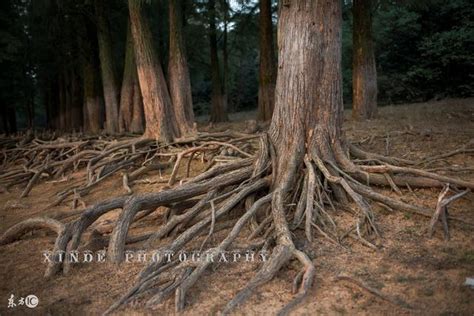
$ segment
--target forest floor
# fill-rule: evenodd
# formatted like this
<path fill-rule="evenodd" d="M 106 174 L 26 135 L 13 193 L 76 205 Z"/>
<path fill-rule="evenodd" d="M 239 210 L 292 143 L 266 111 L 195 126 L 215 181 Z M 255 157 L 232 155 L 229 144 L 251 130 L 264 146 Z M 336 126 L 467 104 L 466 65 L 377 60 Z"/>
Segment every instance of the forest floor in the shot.
<path fill-rule="evenodd" d="M 451 239 L 445 242 L 440 224 L 437 224 L 434 237 L 428 238 L 429 219 L 408 213 L 390 212 L 374 204 L 376 218 L 383 237 L 378 242 L 379 250 L 375 251 L 357 242 L 346 240 L 343 247 L 331 243 L 319 234 L 312 243 L 305 242 L 302 233 L 297 246 L 302 247 L 311 256 L 316 268 L 315 282 L 308 298 L 294 311 L 295 315 L 327 314 L 331 315 L 358 314 L 364 315 L 383 314 L 474 315 L 474 290 L 462 285 L 467 277 L 474 277 L 474 234 L 471 227 L 450 222 Z M 42 251 L 53 249 L 54 235 L 36 231 L 13 243 L 0 247 L 0 315 L 33 313 L 58 315 L 75 314 L 101 314 L 132 285 L 136 275 L 143 267 L 143 263 L 129 263 L 116 267 L 105 263 L 77 264 L 68 276 L 59 275 L 51 279 L 43 279 L 44 267 Z M 350 119 L 350 112 L 346 111 L 344 129 L 348 138 L 370 151 L 388 155 L 413 159 L 444 153 L 474 141 L 474 99 L 455 100 L 381 107 L 379 118 L 366 123 L 354 122 Z M 216 314 L 249 280 L 260 266 L 258 262 L 242 263 L 221 265 L 212 273 L 208 271 L 189 292 L 184 315 Z M 16 187 L 0 195 L 0 234 L 17 222 L 38 215 L 38 210 L 48 205 L 55 193 L 68 183 L 44 183 L 34 187 L 28 197 L 20 199 L 21 188 Z M 292 281 L 298 270 L 298 263 L 292 261 L 279 276 L 260 288 L 235 314 L 242 315 L 272 315 L 292 299 L 291 288 Z M 124 194 L 121 178 L 118 174 L 104 182 L 84 198 L 87 205 L 107 198 Z M 434 208 L 440 189 L 417 189 L 412 191 L 403 189 L 403 200 Z M 439 172 L 474 182 L 474 155 L 461 154 L 446 159 L 446 165 L 471 168 L 470 172 Z M 474 195 L 470 193 L 450 206 L 450 214 L 474 223 Z M 335 277 L 341 273 L 362 281 L 387 296 L 407 303 L 416 309 L 408 309 L 379 298 L 348 281 L 336 281 Z M 174 299 L 166 300 L 155 312 L 146 309 L 140 301 L 119 310 L 116 314 L 174 314 Z M 163 211 L 159 209 L 155 213 L 133 224 L 129 235 L 151 232 L 163 221 Z M 16 298 L 34 294 L 39 298 L 39 304 L 34 310 L 23 306 L 7 309 L 8 299 L 13 294 Z M 245 124 L 244 120 L 252 118 L 253 113 L 238 113 L 233 118 L 234 122 L 211 127 L 220 130 L 229 129 L 242 130 Z M 134 192 L 149 192 L 161 190 L 163 185 L 158 184 L 134 184 Z M 94 226 L 109 224 L 118 216 L 118 210 L 104 215 Z M 340 224 L 354 219 L 346 213 L 342 212 L 334 217 Z M 51 210 L 65 210 L 71 204 L 67 202 Z M 200 173 L 200 164 L 193 164 L 192 173 Z M 140 250 L 141 244 L 137 243 L 127 247 Z M 160 177 L 157 173 L 149 173 L 146 178 Z M 396 198 L 397 193 L 384 190 L 388 194 Z M 226 230 L 215 233 L 225 237 Z M 170 175 L 169 169 L 160 176 Z M 210 128 L 200 123 L 202 129 Z M 72 174 L 71 181 L 79 175 Z M 202 240 L 196 240 L 197 247 Z"/>

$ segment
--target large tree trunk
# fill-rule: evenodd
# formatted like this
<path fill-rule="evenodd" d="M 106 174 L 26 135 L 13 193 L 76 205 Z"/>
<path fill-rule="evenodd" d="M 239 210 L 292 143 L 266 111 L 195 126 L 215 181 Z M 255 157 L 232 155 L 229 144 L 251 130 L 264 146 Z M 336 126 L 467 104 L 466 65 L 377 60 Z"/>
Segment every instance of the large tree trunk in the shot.
<path fill-rule="evenodd" d="M 271 5 L 271 0 L 260 0 L 260 11 L 259 24 L 260 28 L 259 33 L 260 56 L 259 73 L 258 107 L 257 119 L 264 121 L 270 120 L 272 116 L 274 105 L 276 72 L 275 67 L 275 59 L 273 43 L 273 31 Z"/>
<path fill-rule="evenodd" d="M 107 133 L 112 134 L 117 133 L 119 129 L 118 119 L 119 101 L 119 93 L 115 71 L 113 57 L 111 36 L 107 18 L 104 0 L 95 0 L 95 9 L 97 21 L 98 38 L 100 62 L 100 66 L 102 78 L 104 98 L 105 102 L 105 115 L 106 113 L 105 129 Z"/>
<path fill-rule="evenodd" d="M 133 41 L 131 33 L 131 28 L 129 23 L 127 33 L 126 50 L 124 70 L 120 102 L 119 127 L 121 132 L 129 131 L 135 133 L 143 133 L 144 129 L 143 105 L 140 88 L 138 82 L 137 68 L 135 61 L 135 55 L 133 47 Z"/>
<path fill-rule="evenodd" d="M 211 109 L 210 122 L 221 122 L 228 121 L 227 111 L 222 89 L 222 85 L 220 73 L 217 44 L 216 16 L 215 7 L 215 0 L 209 0 L 208 3 L 209 27 L 210 53 L 211 75 L 212 90 L 211 95 Z"/>
<path fill-rule="evenodd" d="M 146 17 L 142 11 L 143 1 L 139 0 L 129 0 L 130 21 L 131 25 L 137 68 L 140 87 L 142 93 L 146 125 L 144 136 L 168 142 L 173 140 L 176 136 L 174 115 L 171 106 L 171 101 L 163 72 L 155 51 L 153 47 L 151 31 Z"/>
<path fill-rule="evenodd" d="M 169 90 L 179 133 L 182 136 L 194 133 L 194 118 L 191 89 L 191 85 L 185 50 L 183 35 L 182 6 L 182 0 L 169 1 L 169 28 L 170 32 L 169 41 L 169 55 L 168 72 Z"/>
<path fill-rule="evenodd" d="M 373 0 L 354 0 L 353 5 L 353 80 L 353 108 L 352 115 L 354 119 L 370 119 L 376 116 L 377 112 L 377 76 L 372 33 L 372 24 L 373 4 Z"/>
<path fill-rule="evenodd" d="M 303 157 L 306 152 L 315 149 L 320 155 L 328 155 L 330 151 L 328 147 L 339 142 L 341 135 L 342 113 L 341 46 L 341 9 L 339 1 L 319 1 L 306 0 L 302 1 L 291 1 L 290 5 L 281 7 L 278 30 L 279 66 L 276 87 L 275 109 L 270 128 L 270 133 L 272 141 L 276 147 L 276 152 L 278 157 L 277 172 L 281 177 L 283 173 L 290 173 L 297 167 L 302 167 Z"/>

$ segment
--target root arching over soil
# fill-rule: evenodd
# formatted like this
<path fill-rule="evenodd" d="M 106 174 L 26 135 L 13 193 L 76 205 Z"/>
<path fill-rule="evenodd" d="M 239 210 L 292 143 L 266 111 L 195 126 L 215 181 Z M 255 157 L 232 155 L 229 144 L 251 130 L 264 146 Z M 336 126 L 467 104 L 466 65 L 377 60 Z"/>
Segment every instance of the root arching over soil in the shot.
<path fill-rule="evenodd" d="M 86 230 L 104 214 L 117 209 L 122 209 L 110 236 L 104 236 L 107 243 L 107 260 L 119 264 L 124 261 L 127 244 L 135 240 L 127 235 L 131 224 L 161 206 L 169 207 L 168 220 L 153 233 L 137 237 L 142 240 L 147 239 L 148 248 L 167 236 L 173 236 L 168 243 L 162 244 L 158 250 L 162 252 L 180 252 L 201 235 L 207 236 L 202 243 L 203 255 L 214 255 L 235 249 L 237 239 L 245 227 L 252 229 L 245 245 L 239 243 L 238 248 L 255 249 L 271 249 L 271 254 L 248 284 L 221 310 L 226 314 L 241 304 L 261 285 L 271 280 L 292 258 L 301 263 L 301 269 L 293 281 L 294 298 L 280 312 L 284 315 L 304 299 L 311 287 L 316 273 L 311 258 L 294 244 L 295 230 L 303 230 L 306 239 L 312 240 L 316 233 L 340 245 L 349 236 L 369 247 L 377 249 L 375 241 L 381 237 L 371 202 L 379 203 L 388 209 L 410 212 L 430 218 L 430 235 L 439 218 L 448 237 L 448 221 L 468 224 L 461 218 L 452 217 L 446 212 L 448 204 L 461 197 L 474 188 L 474 183 L 452 178 L 415 168 L 415 162 L 369 153 L 354 145 L 330 141 L 323 137 L 314 137 L 310 131 L 309 143 L 295 145 L 293 154 L 287 157 L 278 156 L 272 132 L 253 135 L 225 133 L 203 134 L 193 139 L 165 145 L 141 139 L 131 139 L 103 149 L 83 165 L 89 174 L 98 161 L 103 159 L 117 165 L 139 154 L 133 171 L 124 175 L 124 188 L 129 194 L 107 200 L 75 212 L 76 218 L 61 221 L 50 217 L 32 218 L 11 227 L 0 239 L 0 246 L 15 241 L 28 231 L 40 228 L 50 229 L 57 234 L 53 252 L 54 257 L 80 248 Z M 175 259 L 171 262 L 160 261 L 150 263 L 141 271 L 132 287 L 105 312 L 109 313 L 140 297 L 147 298 L 147 306 L 153 308 L 174 294 L 176 312 L 186 308 L 186 294 L 213 263 L 208 261 L 182 262 Z M 402 195 L 402 187 L 443 187 L 436 211 L 421 206 L 413 205 L 377 192 L 373 186 L 388 186 L 394 191 Z M 168 187 L 158 192 L 142 194 L 131 194 L 131 182 L 144 173 L 162 164 L 166 158 L 173 170 L 167 181 Z M 333 218 L 335 212 L 348 211 L 354 214 L 353 228 L 343 232 Z M 60 272 L 72 272 L 68 261 L 51 260 L 44 276 L 51 277 Z M 196 177 L 189 177 L 189 165 L 194 158 L 207 162 L 207 168 Z M 214 246 L 207 246 L 208 237 L 221 228 L 231 227 L 229 233 Z M 51 163 L 40 168 L 57 174 L 58 167 L 64 171 L 72 159 L 68 158 L 57 166 Z M 233 209 L 241 213 L 235 218 L 228 217 Z M 75 153 L 84 157 L 90 154 L 87 148 L 87 154 Z M 454 194 L 448 197 L 450 189 Z"/>

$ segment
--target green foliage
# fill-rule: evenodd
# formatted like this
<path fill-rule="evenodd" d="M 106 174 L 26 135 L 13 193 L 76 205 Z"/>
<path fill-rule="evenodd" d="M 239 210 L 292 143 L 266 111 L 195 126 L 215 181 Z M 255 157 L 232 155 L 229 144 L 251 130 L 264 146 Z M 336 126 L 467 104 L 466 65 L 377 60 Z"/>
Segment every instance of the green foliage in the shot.
<path fill-rule="evenodd" d="M 378 70 L 379 102 L 402 102 L 421 101 L 433 98 L 454 97 L 465 97 L 474 95 L 474 53 L 474 4 L 468 0 L 456 0 L 454 1 L 425 1 L 421 4 L 401 4 L 397 2 L 391 2 L 383 3 L 377 12 L 374 24 Z"/>

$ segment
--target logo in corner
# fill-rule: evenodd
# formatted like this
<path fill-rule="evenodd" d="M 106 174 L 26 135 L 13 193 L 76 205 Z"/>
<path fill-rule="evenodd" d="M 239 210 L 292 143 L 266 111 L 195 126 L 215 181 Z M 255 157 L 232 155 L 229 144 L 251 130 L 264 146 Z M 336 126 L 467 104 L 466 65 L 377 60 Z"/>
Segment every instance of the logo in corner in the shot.
<path fill-rule="evenodd" d="M 25 305 L 29 308 L 34 308 L 39 304 L 39 300 L 37 296 L 33 295 L 28 295 L 25 299 Z"/>

